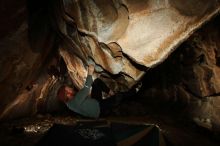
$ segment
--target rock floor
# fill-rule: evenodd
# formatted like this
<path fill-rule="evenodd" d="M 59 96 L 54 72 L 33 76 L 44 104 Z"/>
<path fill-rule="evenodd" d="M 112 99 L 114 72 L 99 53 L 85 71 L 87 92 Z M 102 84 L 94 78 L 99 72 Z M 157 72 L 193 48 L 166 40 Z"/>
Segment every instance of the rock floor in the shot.
<path fill-rule="evenodd" d="M 104 118 L 104 119 L 112 121 L 116 121 L 140 123 L 147 123 L 154 124 L 158 125 L 164 134 L 171 143 L 175 146 L 193 146 L 197 145 L 202 146 L 220 146 L 220 141 L 216 140 L 219 138 L 217 135 L 205 130 L 198 127 L 194 124 L 190 122 L 185 119 L 183 119 L 181 115 L 170 115 L 165 113 L 159 113 L 155 112 L 155 114 L 147 113 L 142 114 L 137 116 L 133 115 L 128 116 L 124 115 L 114 114 L 108 117 Z M 15 145 L 20 146 L 18 145 L 25 146 L 32 146 L 36 144 L 39 140 L 47 131 L 53 124 L 58 123 L 56 124 L 72 125 L 76 124 L 77 120 L 81 120 L 82 118 L 76 115 L 66 113 L 62 115 L 53 115 L 49 114 L 45 115 L 39 115 L 32 117 L 26 118 L 5 122 L 0 123 L 0 145 L 14 146 Z"/>

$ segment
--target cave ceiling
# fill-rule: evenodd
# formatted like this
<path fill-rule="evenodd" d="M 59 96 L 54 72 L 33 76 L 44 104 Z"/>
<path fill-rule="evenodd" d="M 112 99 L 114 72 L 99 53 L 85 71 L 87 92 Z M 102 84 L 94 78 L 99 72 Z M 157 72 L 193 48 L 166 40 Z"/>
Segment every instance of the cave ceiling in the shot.
<path fill-rule="evenodd" d="M 51 59 L 55 51 L 58 50 L 58 54 L 62 57 L 67 67 L 68 74 L 71 78 L 71 82 L 79 89 L 83 86 L 87 72 L 87 66 L 90 62 L 96 65 L 96 72 L 93 77 L 103 75 L 109 84 L 111 84 L 115 90 L 126 90 L 130 88 L 143 77 L 149 68 L 154 68 L 161 63 L 181 44 L 186 40 L 198 29 L 205 23 L 218 14 L 220 9 L 220 2 L 217 0 L 190 0 L 186 1 L 176 0 L 85 0 L 50 0 L 46 2 L 42 0 L 38 1 L 31 0 L 15 2 L 11 0 L 5 1 L 2 0 L 0 10 L 1 20 L 0 49 L 0 88 L 1 92 L 0 99 L 1 100 L 0 107 L 3 109 L 1 115 L 5 115 L 17 105 L 24 105 L 24 111 L 27 114 L 34 113 L 36 110 L 25 110 L 34 107 L 29 103 L 36 103 L 39 99 L 43 98 L 43 91 L 47 89 L 55 80 L 43 75 L 45 74 L 44 67 L 55 62 Z M 26 90 L 27 86 L 34 82 L 38 82 L 39 86 L 37 87 L 34 95 Z"/>
<path fill-rule="evenodd" d="M 57 22 L 61 34 L 69 39 L 73 42 L 74 48 L 77 53 L 75 53 L 76 58 L 80 59 L 84 65 L 89 62 L 94 62 L 97 66 L 97 72 L 107 72 L 114 75 L 119 74 L 123 76 L 128 83 L 129 88 L 144 75 L 144 71 L 134 65 L 137 64 L 147 68 L 152 68 L 165 60 L 175 49 L 175 48 L 185 40 L 197 29 L 205 22 L 209 20 L 219 11 L 219 3 L 215 0 L 207 2 L 208 1 L 194 0 L 185 2 L 173 0 L 169 1 L 152 0 L 138 1 L 127 0 L 117 1 L 106 0 L 86 1 L 87 0 L 77 1 L 64 0 L 61 10 L 64 15 L 56 17 L 59 21 L 63 17 L 64 23 Z M 61 55 L 70 48 L 64 45 L 65 50 L 61 50 Z M 86 76 L 84 72 L 77 74 L 83 78 Z M 73 80 L 78 78 L 71 72 Z M 69 70 L 75 70 L 72 68 L 67 65 Z M 64 59 L 67 63 L 68 58 Z"/>

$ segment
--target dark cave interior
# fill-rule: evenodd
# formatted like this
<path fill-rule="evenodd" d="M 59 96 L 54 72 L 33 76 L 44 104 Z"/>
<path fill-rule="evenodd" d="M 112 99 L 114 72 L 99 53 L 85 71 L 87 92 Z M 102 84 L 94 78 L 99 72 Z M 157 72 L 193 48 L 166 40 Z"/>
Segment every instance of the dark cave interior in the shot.
<path fill-rule="evenodd" d="M 219 115 L 220 109 L 218 106 L 220 103 L 219 98 L 220 93 L 217 89 L 220 83 L 218 74 L 220 66 L 220 28 L 220 16 L 216 16 L 191 35 L 191 36 L 178 46 L 176 50 L 163 62 L 153 68 L 148 68 L 133 62 L 131 63 L 146 74 L 140 80 L 143 84 L 140 90 L 135 97 L 129 98 L 116 108 L 107 117 L 101 117 L 101 120 L 126 122 L 133 123 L 144 123 L 157 125 L 168 142 L 166 145 L 181 146 L 192 146 L 196 145 L 205 146 L 216 146 L 220 145 L 220 119 Z M 29 146 L 36 145 L 52 126 L 58 124 L 75 126 L 78 121 L 91 120 L 74 113 L 59 103 L 59 107 L 53 104 L 53 99 L 48 99 L 40 101 L 36 104 L 28 104 L 36 101 L 28 97 L 29 100 L 23 100 L 28 103 L 21 109 L 16 109 L 11 113 L 6 110 L 2 110 L 1 114 L 2 121 L 0 123 L 0 145 L 16 145 Z M 55 31 L 57 23 L 51 24 L 51 14 L 48 8 L 52 4 L 56 5 L 59 0 L 53 3 L 53 0 L 43 1 L 28 0 L 27 8 L 28 16 L 22 14 L 23 12 L 13 20 L 14 24 L 2 23 L 5 29 L 1 29 L 0 37 L 0 41 L 4 42 L 4 38 L 8 32 L 13 32 L 22 22 L 27 16 L 28 22 L 28 41 L 30 45 L 29 49 L 35 53 L 40 54 L 40 56 L 31 56 L 31 52 L 25 52 L 28 54 L 23 58 L 31 58 L 35 59 L 34 65 L 24 72 L 22 78 L 26 82 L 18 88 L 26 90 L 31 81 L 38 77 L 43 72 L 48 73 L 48 68 L 53 57 L 57 55 L 58 45 L 62 40 L 60 37 L 59 31 Z M 16 90 L 17 91 L 13 93 L 6 99 L 0 98 L 2 102 L 0 105 L 3 109 L 7 107 L 6 103 L 13 99 L 20 92 Z M 7 83 L 14 82 L 14 78 L 9 75 L 5 77 L 0 77 L 1 84 L 0 88 L 3 92 L 5 80 L 11 80 Z M 13 91 L 9 90 L 5 90 L 2 94 L 3 97 Z M 1 69 L 10 65 L 10 62 L 3 66 L 4 61 L 1 60 Z M 64 60 L 61 66 L 65 66 L 63 72 L 68 71 Z M 4 118 L 7 112 L 9 113 L 9 118 Z M 15 7 L 21 7 L 16 1 Z M 1 8 L 0 8 L 1 12 L 9 12 Z M 11 17 L 3 21 L 7 22 L 10 21 Z M 53 110 L 47 109 L 50 104 Z M 117 78 L 118 76 L 111 75 L 112 78 Z M 86 34 L 80 32 L 82 36 Z M 106 73 L 111 73 L 106 69 Z M 31 109 L 29 112 L 25 109 Z M 17 85 L 13 88 L 17 89 Z M 32 108 L 36 105 L 36 109 Z M 25 47 L 25 44 L 20 45 Z M 2 50 L 1 54 L 5 53 Z M 9 72 L 13 69 L 9 69 Z"/>

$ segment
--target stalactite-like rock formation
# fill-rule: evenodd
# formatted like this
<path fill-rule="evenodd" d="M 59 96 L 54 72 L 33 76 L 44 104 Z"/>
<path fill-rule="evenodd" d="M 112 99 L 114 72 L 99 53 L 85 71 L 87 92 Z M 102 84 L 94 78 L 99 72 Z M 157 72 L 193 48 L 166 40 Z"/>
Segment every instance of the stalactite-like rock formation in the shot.
<path fill-rule="evenodd" d="M 128 90 L 141 79 L 149 68 L 154 68 L 165 60 L 180 44 L 191 36 L 195 30 L 196 30 L 218 13 L 220 9 L 220 4 L 218 0 L 189 0 L 185 3 L 180 0 L 138 0 L 136 1 L 128 0 L 51 0 L 46 1 L 41 0 L 37 1 L 31 0 L 27 1 L 20 1 L 18 5 L 10 0 L 2 3 L 0 10 L 2 16 L 0 40 L 0 92 L 1 90 L 0 99 L 0 119 L 34 114 L 43 108 L 48 109 L 56 109 L 55 91 L 56 84 L 59 77 L 54 75 L 54 66 L 58 66 L 60 60 L 63 60 L 70 78 L 69 81 L 79 88 L 83 86 L 87 72 L 87 64 L 92 63 L 96 65 L 96 72 L 94 77 L 101 75 L 106 81 L 115 91 Z M 216 63 L 219 64 L 218 58 L 210 58 L 209 54 L 198 57 L 201 62 L 205 59 L 209 59 L 209 64 L 201 66 L 194 65 L 190 68 L 186 68 L 186 73 L 193 74 L 193 78 L 187 76 L 184 83 L 192 93 L 200 97 L 209 96 L 218 93 L 219 89 L 218 80 L 218 65 L 214 66 L 213 63 L 216 59 Z M 203 49 L 200 51 L 216 54 L 216 49 L 208 50 Z M 199 54 L 198 48 L 203 48 L 195 44 L 195 53 Z M 199 43 L 203 46 L 214 44 L 211 42 Z M 13 5 L 14 11 L 10 11 L 11 5 Z M 209 83 L 213 83 L 212 87 L 207 86 Z M 51 76 L 50 71 L 53 71 L 53 77 Z M 13 112 L 22 108 L 22 111 Z M 57 69 L 61 71 L 62 65 Z"/>

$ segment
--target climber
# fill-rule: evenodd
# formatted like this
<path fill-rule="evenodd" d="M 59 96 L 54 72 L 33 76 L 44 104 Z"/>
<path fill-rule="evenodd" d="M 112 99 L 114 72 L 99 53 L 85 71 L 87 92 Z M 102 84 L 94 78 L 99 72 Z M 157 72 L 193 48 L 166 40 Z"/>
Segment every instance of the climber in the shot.
<path fill-rule="evenodd" d="M 107 86 L 102 80 L 98 78 L 93 81 L 92 77 L 94 70 L 94 65 L 89 65 L 88 68 L 88 74 L 84 87 L 77 92 L 75 88 L 65 85 L 61 86 L 57 92 L 57 96 L 60 101 L 64 102 L 69 109 L 85 117 L 96 118 L 97 118 L 101 115 L 106 115 L 110 113 L 112 108 L 113 108 L 119 105 L 124 98 L 134 96 L 139 90 L 141 86 L 142 85 L 138 83 L 136 87 L 131 89 L 130 91 L 126 92 L 115 93 L 110 89 Z M 102 92 L 108 93 L 107 94 L 107 98 L 103 99 L 103 97 Z M 90 96 L 90 90 L 92 87 L 91 94 Z"/>

